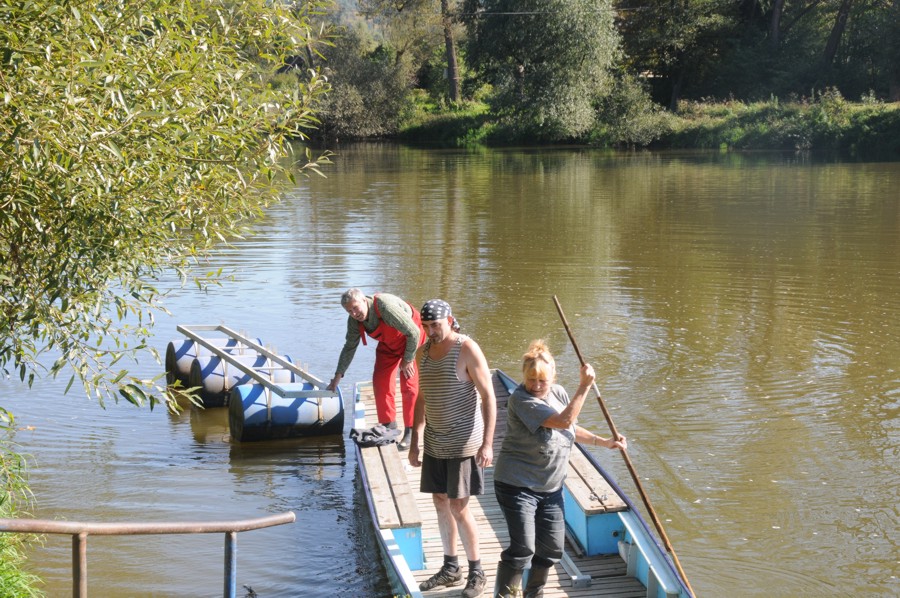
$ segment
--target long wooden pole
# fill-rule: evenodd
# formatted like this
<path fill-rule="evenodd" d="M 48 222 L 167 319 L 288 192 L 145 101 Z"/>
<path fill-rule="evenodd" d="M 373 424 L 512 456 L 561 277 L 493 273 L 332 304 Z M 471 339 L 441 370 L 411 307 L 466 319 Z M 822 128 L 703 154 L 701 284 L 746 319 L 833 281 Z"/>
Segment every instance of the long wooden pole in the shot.
<path fill-rule="evenodd" d="M 636 486 L 646 508 L 681 578 L 691 595 L 695 596 L 685 573 L 665 532 L 661 522 L 655 512 L 626 450 L 620 450 L 628 470 Z M 582 355 L 557 297 L 553 295 L 553 300 L 570 340 L 582 366 L 586 363 Z M 596 394 L 600 408 L 607 422 L 614 439 L 620 438 L 619 434 L 595 381 L 593 388 Z"/>

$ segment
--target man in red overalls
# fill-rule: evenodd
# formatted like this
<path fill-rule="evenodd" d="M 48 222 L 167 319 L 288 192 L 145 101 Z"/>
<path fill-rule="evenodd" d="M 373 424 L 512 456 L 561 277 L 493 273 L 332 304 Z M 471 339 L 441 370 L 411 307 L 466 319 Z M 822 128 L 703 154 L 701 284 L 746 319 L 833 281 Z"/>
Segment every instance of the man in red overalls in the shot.
<path fill-rule="evenodd" d="M 335 375 L 328 386 L 329 391 L 335 389 L 352 361 L 360 341 L 366 344 L 366 335 L 378 341 L 373 376 L 373 385 L 378 422 L 391 429 L 396 429 L 395 376 L 399 366 L 403 416 L 405 431 L 398 448 L 406 449 L 409 445 L 416 401 L 418 394 L 418 373 L 415 363 L 415 352 L 425 339 L 419 312 L 408 303 L 396 296 L 384 293 L 368 297 L 359 289 L 353 288 L 342 294 L 341 303 L 349 315 L 345 344 L 341 352 Z"/>

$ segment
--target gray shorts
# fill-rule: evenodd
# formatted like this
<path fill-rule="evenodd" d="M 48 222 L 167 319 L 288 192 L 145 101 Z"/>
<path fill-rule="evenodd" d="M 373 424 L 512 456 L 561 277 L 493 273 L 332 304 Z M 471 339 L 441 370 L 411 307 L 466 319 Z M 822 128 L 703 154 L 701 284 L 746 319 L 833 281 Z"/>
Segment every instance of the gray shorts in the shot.
<path fill-rule="evenodd" d="M 456 459 L 441 459 L 424 454 L 422 460 L 422 466 L 420 482 L 420 491 L 424 493 L 444 494 L 453 499 L 463 498 L 484 493 L 484 473 L 483 468 L 477 465 L 474 456 Z"/>

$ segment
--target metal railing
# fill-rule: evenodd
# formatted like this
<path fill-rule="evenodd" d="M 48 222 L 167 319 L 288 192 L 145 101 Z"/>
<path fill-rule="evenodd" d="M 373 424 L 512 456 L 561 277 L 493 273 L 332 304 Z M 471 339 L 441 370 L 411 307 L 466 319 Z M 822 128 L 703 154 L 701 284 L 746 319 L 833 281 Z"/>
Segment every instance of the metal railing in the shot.
<path fill-rule="evenodd" d="M 143 535 L 174 534 L 225 533 L 225 552 L 224 597 L 229 598 L 236 598 L 236 549 L 237 533 L 295 522 L 296 517 L 292 511 L 280 514 L 245 520 L 213 522 L 153 523 L 90 523 L 32 519 L 0 519 L 0 533 L 61 534 L 72 536 L 73 590 L 73 598 L 87 598 L 87 540 L 89 535 Z"/>

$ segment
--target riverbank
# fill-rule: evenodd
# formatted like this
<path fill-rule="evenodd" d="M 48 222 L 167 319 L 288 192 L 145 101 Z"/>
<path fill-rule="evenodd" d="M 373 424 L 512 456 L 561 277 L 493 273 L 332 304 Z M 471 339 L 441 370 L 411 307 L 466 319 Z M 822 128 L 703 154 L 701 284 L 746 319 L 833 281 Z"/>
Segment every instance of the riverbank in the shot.
<path fill-rule="evenodd" d="M 570 142 L 613 148 L 760 150 L 808 150 L 838 152 L 850 156 L 887 156 L 900 159 L 900 103 L 866 102 L 849 102 L 836 93 L 823 93 L 812 99 L 783 102 L 776 99 L 751 103 L 736 101 L 713 103 L 682 102 L 677 113 L 654 109 L 621 114 L 611 113 L 605 124 L 597 127 L 580 139 Z M 490 113 L 485 103 L 468 103 L 454 109 L 442 110 L 421 106 L 415 118 L 398 134 L 401 140 L 411 143 L 455 147 L 475 145 L 498 146 L 520 144 L 528 141 Z"/>

